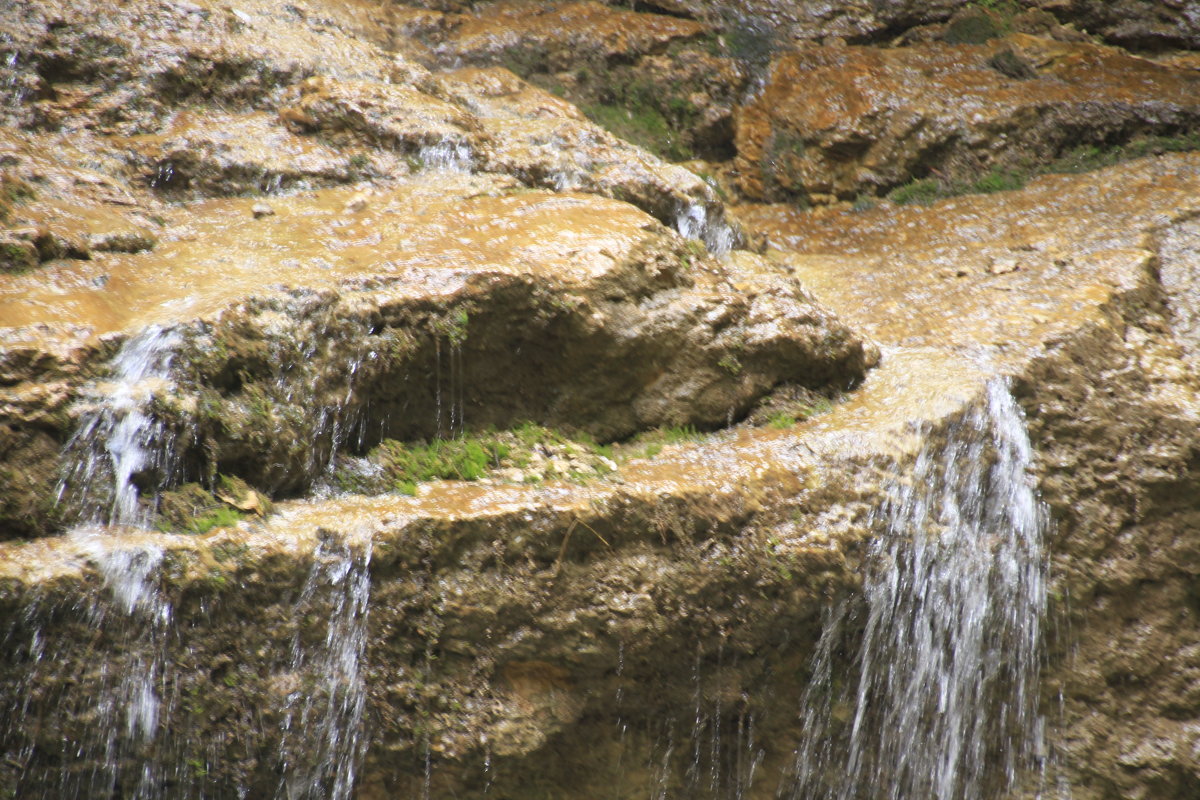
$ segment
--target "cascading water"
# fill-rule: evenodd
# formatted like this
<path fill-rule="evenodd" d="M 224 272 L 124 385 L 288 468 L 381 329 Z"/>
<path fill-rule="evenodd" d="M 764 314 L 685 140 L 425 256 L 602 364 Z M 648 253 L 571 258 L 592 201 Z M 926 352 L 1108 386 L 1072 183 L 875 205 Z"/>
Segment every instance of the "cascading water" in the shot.
<path fill-rule="evenodd" d="M 1037 775 L 1044 756 L 1044 724 L 1037 707 L 1043 617 L 1046 605 L 1046 569 L 1042 546 L 1048 517 L 1029 481 L 1032 453 L 1021 413 L 1001 380 L 990 381 L 985 402 L 949 431 L 944 446 L 922 451 L 911 474 L 896 481 L 875 520 L 882 533 L 875 543 L 861 607 L 851 605 L 834 610 L 819 644 L 802 713 L 804 736 L 793 769 L 778 793 L 784 798 L 838 800 L 972 800 L 1008 796 L 1027 774 Z M 833 654 L 851 637 L 854 618 L 864 623 L 856 661 L 857 675 L 845 681 L 832 675 Z"/>
<path fill-rule="evenodd" d="M 173 389 L 169 370 L 181 337 L 176 331 L 153 326 L 128 339 L 112 362 L 112 381 L 98 388 L 66 448 L 68 469 L 59 484 L 59 500 L 70 502 L 83 522 L 139 527 L 148 526 L 153 509 L 140 503 L 136 479 L 146 473 L 157 473 L 160 486 L 175 472 L 177 454 L 172 434 L 149 408 L 156 396 Z"/>
<path fill-rule="evenodd" d="M 711 218 L 709 209 L 703 204 L 693 202 L 683 206 L 676 214 L 675 229 L 686 238 L 701 241 L 713 255 L 721 256 L 729 253 L 737 243 L 737 237 L 732 228 L 722 220 Z"/>
<path fill-rule="evenodd" d="M 470 147 L 466 143 L 444 138 L 437 143 L 421 147 L 418 153 L 418 158 L 424 169 L 430 171 L 466 174 L 471 172 L 474 166 L 474 161 Z"/>
<path fill-rule="evenodd" d="M 323 540 L 314 554 L 313 566 L 296 606 L 298 614 L 320 601 L 329 604 L 324 640 L 316 646 L 306 645 L 298 635 L 292 644 L 291 673 L 307 677 L 311 684 L 288 694 L 280 756 L 281 778 L 276 797 L 280 800 L 346 800 L 351 797 L 366 744 L 363 727 L 366 690 L 363 661 L 365 650 L 369 607 L 371 542 L 368 536 L 362 542 Z"/>

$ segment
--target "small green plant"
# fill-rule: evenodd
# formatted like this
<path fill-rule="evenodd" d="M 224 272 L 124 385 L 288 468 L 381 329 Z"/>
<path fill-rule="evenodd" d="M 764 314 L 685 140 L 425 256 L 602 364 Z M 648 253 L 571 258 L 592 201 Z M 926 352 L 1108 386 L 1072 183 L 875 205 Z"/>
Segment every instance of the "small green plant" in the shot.
<path fill-rule="evenodd" d="M 782 411 L 772 414 L 768 419 L 768 425 L 773 428 L 780 429 L 787 429 L 793 427 L 797 422 L 797 418 L 792 414 Z"/>
<path fill-rule="evenodd" d="M 205 533 L 213 529 L 232 526 L 244 518 L 244 514 L 236 509 L 226 506 L 219 506 L 196 516 L 189 525 L 189 530 L 194 533 L 199 534 Z"/>
<path fill-rule="evenodd" d="M 733 377 L 740 375 L 743 370 L 743 366 L 737 356 L 731 353 L 727 353 L 721 357 L 717 363 L 720 368 Z"/>
<path fill-rule="evenodd" d="M 364 169 L 370 163 L 367 155 L 363 153 L 359 153 L 350 157 L 349 164 L 353 169 L 360 170 Z"/>
<path fill-rule="evenodd" d="M 435 333 L 446 338 L 452 346 L 459 347 L 466 341 L 468 333 L 469 313 L 466 309 L 459 308 L 443 316 L 434 319 L 433 326 Z"/>
<path fill-rule="evenodd" d="M 888 195 L 888 199 L 900 205 L 914 204 L 927 205 L 942 197 L 946 196 L 941 186 L 937 180 L 928 178 L 914 180 L 891 191 Z"/>
<path fill-rule="evenodd" d="M 977 193 L 991 193 L 1014 190 L 1023 188 L 1026 182 L 1026 177 L 1015 171 L 994 169 L 991 172 L 975 181 L 971 186 L 971 191 Z"/>
<path fill-rule="evenodd" d="M 390 474 L 394 475 L 394 485 L 397 491 L 408 494 L 415 493 L 415 483 L 440 479 L 476 480 L 482 477 L 490 466 L 497 465 L 507 453 L 505 448 L 493 439 L 474 437 L 461 438 L 434 440 L 428 443 L 407 444 L 391 440 L 386 441 L 379 446 L 381 460 Z"/>
<path fill-rule="evenodd" d="M 706 435 L 697 430 L 693 425 L 685 425 L 662 427 L 647 431 L 637 435 L 617 449 L 618 457 L 653 458 L 659 454 L 665 445 L 700 440 Z"/>
<path fill-rule="evenodd" d="M 672 128 L 667 119 L 660 111 L 652 106 L 641 106 L 627 107 L 622 105 L 606 103 L 594 103 L 582 106 L 581 110 L 594 122 L 617 136 L 669 160 L 678 161 L 690 159 L 695 155 Z"/>

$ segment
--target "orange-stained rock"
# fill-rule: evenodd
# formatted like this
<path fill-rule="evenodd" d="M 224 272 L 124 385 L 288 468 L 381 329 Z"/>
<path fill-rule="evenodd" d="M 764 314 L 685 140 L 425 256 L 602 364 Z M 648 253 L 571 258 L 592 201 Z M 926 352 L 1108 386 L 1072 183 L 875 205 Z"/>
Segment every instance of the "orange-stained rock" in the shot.
<path fill-rule="evenodd" d="M 437 75 L 438 92 L 473 112 L 485 133 L 473 154 L 474 164 L 485 170 L 513 175 L 528 185 L 557 190 L 583 191 L 621 199 L 638 206 L 666 224 L 703 241 L 714 252 L 723 253 L 743 243 L 743 235 L 736 225 L 726 220 L 724 206 L 711 186 L 688 169 L 669 163 L 617 137 L 585 118 L 574 106 L 523 81 L 503 68 L 469 68 Z M 689 217 L 702 220 L 698 228 L 689 230 Z"/>
<path fill-rule="evenodd" d="M 266 214 L 254 198 L 212 200 L 176 210 L 155 251 L 135 254 L 95 253 L 90 261 L 55 261 L 27 274 L 0 277 L 0 352 L 13 352 L 8 388 L 0 389 L 0 424 L 19 428 L 38 412 L 43 436 L 13 439 L 0 457 L 4 463 L 27 462 L 26 478 L 0 470 L 0 491 L 22 515 L 0 520 L 0 530 L 42 534 L 58 517 L 27 513 L 31 496 L 51 496 L 58 469 L 46 461 L 45 437 L 64 445 L 74 426 L 107 397 L 104 384 L 85 384 L 84 377 L 105 369 L 99 354 L 148 331 L 172 331 L 171 380 L 146 383 L 156 417 L 171 430 L 180 470 L 149 468 L 144 479 L 165 486 L 219 472 L 239 476 L 266 493 L 303 492 L 324 469 L 312 448 L 336 451 L 345 425 L 365 425 L 378 436 L 413 439 L 447 433 L 446 419 L 469 419 L 472 426 L 509 425 L 526 418 L 611 439 L 663 424 L 717 426 L 745 414 L 752 403 L 783 381 L 819 386 L 857 381 L 878 357 L 876 351 L 812 303 L 784 274 L 748 252 L 723 264 L 627 203 L 580 194 L 529 191 L 511 179 L 431 172 L 386 189 L 344 188 L 274 197 Z M 50 410 L 27 409 L 55 352 L 78 339 L 78 325 L 91 329 L 93 361 L 88 372 L 49 369 L 58 399 Z M 78 481 L 66 480 L 65 507 L 85 502 Z M 69 446 L 63 463 L 80 457 Z"/>
<path fill-rule="evenodd" d="M 282 108 L 278 116 L 265 112 L 239 114 L 217 111 L 187 110 L 174 115 L 162 133 L 132 137 L 112 144 L 123 152 L 138 181 L 147 186 L 178 197 L 280 192 L 345 183 L 363 175 L 368 170 L 352 167 L 350 154 L 332 148 L 312 138 L 291 132 L 282 120 L 295 122 L 291 106 Z M 359 158 L 366 166 L 370 157 L 359 150 Z"/>
<path fill-rule="evenodd" d="M 1164 67 L 1111 48 L 1018 35 L 980 45 L 921 45 L 907 48 L 821 47 L 787 53 L 776 62 L 765 90 L 739 115 L 737 143 L 742 190 L 756 198 L 831 196 L 848 199 L 860 193 L 877 194 L 921 176 L 969 183 L 994 169 L 1023 168 L 1045 162 L 1077 144 L 1119 141 L 1137 132 L 1170 132 L 1200 124 L 1200 73 Z M 994 66 L 997 54 L 1008 51 L 1036 75 L 1028 79 L 1013 78 Z"/>
<path fill-rule="evenodd" d="M 613 8 L 592 0 L 557 5 L 527 0 L 512 0 L 486 6 L 458 19 L 453 31 L 433 49 L 445 63 L 491 64 L 496 63 L 545 72 L 568 70 L 581 63 L 601 64 L 630 61 L 640 56 L 664 50 L 669 44 L 694 38 L 708 31 L 708 25 L 675 17 Z"/>
<path fill-rule="evenodd" d="M 886 43 L 899 32 L 923 25 L 942 23 L 959 10 L 986 6 L 972 0 L 876 0 L 867 4 L 858 0 L 752 0 L 736 3 L 719 0 L 658 0 L 653 6 L 669 13 L 679 14 L 726 26 L 729 31 L 738 26 L 754 26 L 763 32 L 778 31 L 776 35 L 782 42 L 795 39 L 811 41 L 834 37 L 861 43 Z M 1115 44 L 1133 48 L 1153 50 L 1176 47 L 1194 49 L 1200 46 L 1200 17 L 1189 0 L 1015 0 L 1011 3 L 989 3 L 985 4 L 1017 17 L 1022 9 L 1054 14 L 1061 22 Z M 616 6 L 625 0 L 608 0 Z"/>

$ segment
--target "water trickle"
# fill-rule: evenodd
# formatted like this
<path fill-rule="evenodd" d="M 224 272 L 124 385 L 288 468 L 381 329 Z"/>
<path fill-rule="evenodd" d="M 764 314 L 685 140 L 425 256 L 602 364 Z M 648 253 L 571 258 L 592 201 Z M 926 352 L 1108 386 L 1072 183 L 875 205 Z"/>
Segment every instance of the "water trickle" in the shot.
<path fill-rule="evenodd" d="M 175 779 L 176 763 L 160 757 L 165 722 L 176 698 L 167 668 L 173 605 L 161 591 L 163 552 L 159 547 L 124 543 L 98 532 L 79 530 L 74 535 L 82 539 L 86 556 L 104 583 L 104 591 L 86 601 L 33 598 L 4 637 L 5 657 L 11 666 L 21 665 L 19 682 L 7 684 L 0 696 L 0 711 L 10 722 L 6 735 L 8 765 L 17 769 L 8 787 L 15 797 L 47 799 L 121 796 L 139 800 L 161 800 Z M 55 731 L 53 735 L 30 735 L 30 719 Z M 91 642 L 91 649 L 79 649 L 77 636 Z M 47 701 L 54 703 L 48 714 Z"/>
<path fill-rule="evenodd" d="M 4 98 L 4 105 L 16 108 L 23 104 L 29 92 L 21 78 L 21 74 L 18 70 L 19 62 L 19 56 L 18 52 L 12 52 L 3 59 L 3 70 L 0 74 L 6 74 L 0 87 L 0 97 Z"/>
<path fill-rule="evenodd" d="M 435 144 L 422 146 L 418 153 L 418 158 L 422 165 L 424 170 L 428 171 L 466 174 L 472 172 L 474 165 L 474 160 L 469 145 L 463 142 L 444 138 Z"/>
<path fill-rule="evenodd" d="M 163 638 L 171 623 L 171 606 L 160 593 L 154 579 L 164 556 L 160 548 L 151 546 L 127 549 L 107 549 L 96 539 L 95 557 L 101 574 L 117 605 L 117 610 L 127 616 L 141 619 L 146 625 L 145 642 L 139 642 L 130 665 L 121 679 L 126 737 L 130 740 L 148 741 L 154 738 L 158 728 L 161 702 L 157 690 L 164 666 Z"/>
<path fill-rule="evenodd" d="M 83 522 L 146 527 L 154 505 L 141 503 L 138 483 L 149 480 L 161 489 L 176 472 L 178 456 L 174 446 L 176 436 L 150 408 L 155 399 L 175 390 L 170 367 L 181 338 L 176 331 L 155 326 L 127 340 L 111 364 L 112 380 L 95 386 L 88 400 L 90 404 L 66 447 L 65 470 L 58 487 L 58 501 L 67 501 Z"/>
<path fill-rule="evenodd" d="M 151 182 L 151 188 L 161 188 L 169 185 L 175 180 L 175 171 L 172 162 L 161 162 L 158 166 L 155 178 Z"/>
<path fill-rule="evenodd" d="M 712 219 L 708 207 L 702 204 L 693 202 L 681 207 L 676 215 L 675 226 L 677 231 L 686 238 L 703 242 L 712 254 L 719 256 L 729 253 L 737 243 L 736 235 L 730 226 L 722 220 Z"/>
<path fill-rule="evenodd" d="M 282 193 L 283 175 L 279 173 L 264 170 L 259 182 L 261 191 L 267 195 L 278 195 Z"/>
<path fill-rule="evenodd" d="M 992 380 L 983 403 L 949 431 L 944 445 L 921 452 L 911 474 L 895 481 L 875 520 L 882 533 L 875 542 L 861 607 L 850 605 L 832 611 L 817 649 L 802 712 L 805 735 L 780 797 L 835 800 L 909 799 L 968 800 L 1008 796 L 1026 774 L 1038 775 L 1043 758 L 1043 726 L 1037 696 L 1047 572 L 1042 547 L 1047 517 L 1030 481 L 1032 454 L 1022 415 L 1002 380 Z M 863 623 L 854 676 L 844 681 L 831 670 L 838 649 L 849 646 L 857 622 Z"/>
<path fill-rule="evenodd" d="M 312 686 L 289 694 L 284 721 L 280 759 L 282 779 L 275 796 L 280 800 L 345 800 L 352 795 L 367 742 L 362 725 L 366 694 L 364 659 L 369 611 L 371 540 L 368 535 L 357 541 L 328 538 L 322 541 L 314 555 L 314 562 L 296 607 L 298 616 L 321 604 L 328 608 L 325 636 L 315 645 L 305 645 L 298 633 L 292 645 L 291 671 L 305 677 Z"/>

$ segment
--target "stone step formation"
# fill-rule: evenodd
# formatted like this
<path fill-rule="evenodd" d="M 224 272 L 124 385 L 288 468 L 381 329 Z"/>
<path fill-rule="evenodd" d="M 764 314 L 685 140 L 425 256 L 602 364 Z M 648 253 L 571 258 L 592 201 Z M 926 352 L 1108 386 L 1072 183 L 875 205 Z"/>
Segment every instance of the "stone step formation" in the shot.
<path fill-rule="evenodd" d="M 126 3 L 59 0 L 0 8 L 0 710 L 0 793 L 23 798 L 381 797 L 810 798 L 1186 797 L 1195 792 L 1197 512 L 1197 278 L 1200 268 L 1200 34 L 1188 9 L 1168 2 L 797 3 L 379 2 L 364 0 Z"/>

